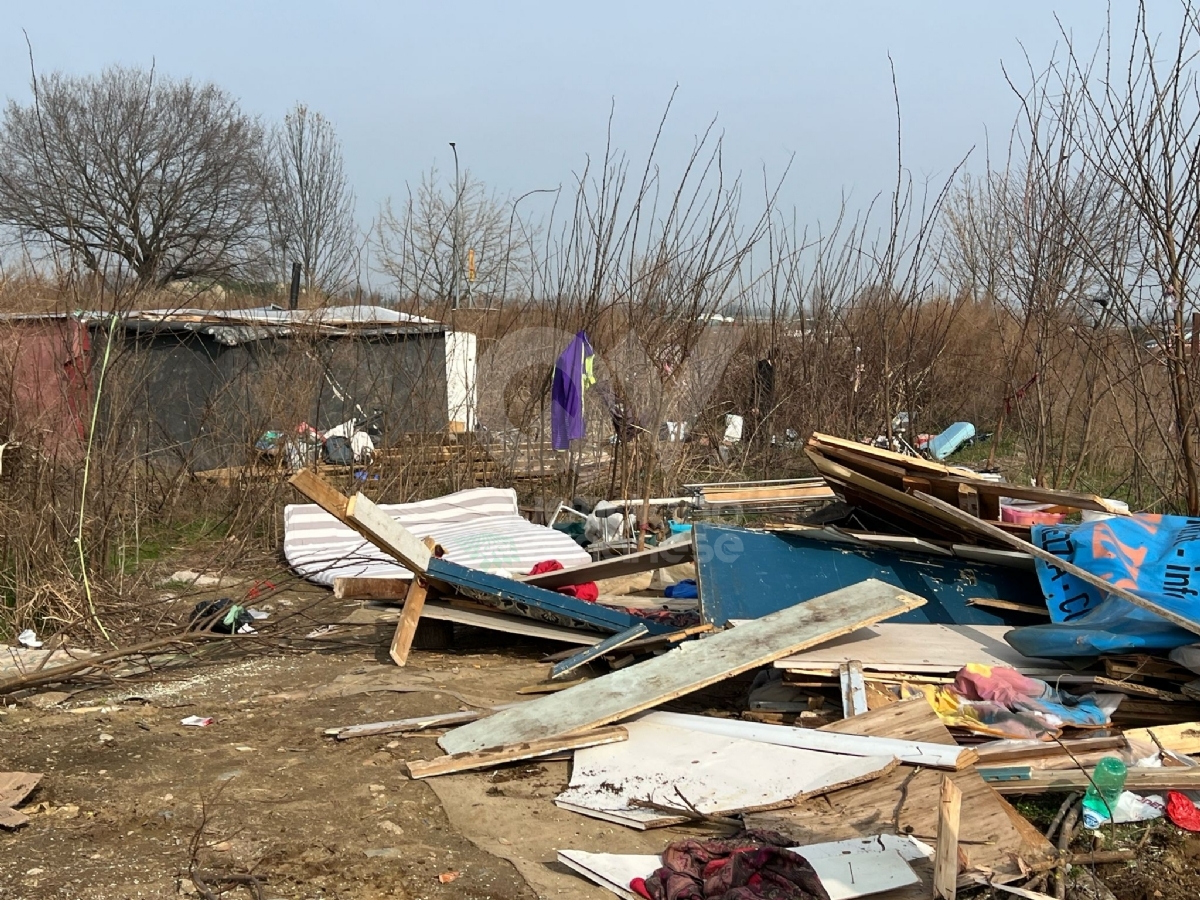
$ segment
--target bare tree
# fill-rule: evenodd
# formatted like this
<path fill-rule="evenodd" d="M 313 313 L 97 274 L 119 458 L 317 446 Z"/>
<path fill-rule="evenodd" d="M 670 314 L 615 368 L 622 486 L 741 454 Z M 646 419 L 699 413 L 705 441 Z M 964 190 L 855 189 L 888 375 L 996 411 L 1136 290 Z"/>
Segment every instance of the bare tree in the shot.
<path fill-rule="evenodd" d="M 354 283 L 357 252 L 357 229 L 354 222 L 355 198 L 344 171 L 341 145 L 331 122 L 319 113 L 299 103 L 270 136 L 265 197 L 274 271 L 282 274 L 293 260 L 301 262 L 306 290 L 331 295 L 343 292 Z"/>
<path fill-rule="evenodd" d="M 516 203 L 500 198 L 466 170 L 457 189 L 441 184 L 437 171 L 432 168 L 398 208 L 389 200 L 384 206 L 375 227 L 379 268 L 394 281 L 402 297 L 466 305 L 473 297 L 482 300 L 502 299 L 507 292 L 527 292 L 529 288 L 529 265 L 537 230 L 530 222 L 517 217 Z M 451 298 L 456 283 L 461 296 Z"/>
<path fill-rule="evenodd" d="M 74 77 L 59 73 L 32 77 L 33 101 L 28 106 L 10 100 L 0 127 L 0 221 L 12 227 L 21 238 L 54 254 L 67 253 L 72 261 L 97 274 L 118 266 L 129 270 L 141 285 L 157 285 L 198 275 L 218 276 L 259 255 L 262 245 L 259 163 L 263 137 L 261 125 L 241 111 L 233 97 L 215 85 L 162 78 L 152 71 L 112 66 L 98 76 Z"/>

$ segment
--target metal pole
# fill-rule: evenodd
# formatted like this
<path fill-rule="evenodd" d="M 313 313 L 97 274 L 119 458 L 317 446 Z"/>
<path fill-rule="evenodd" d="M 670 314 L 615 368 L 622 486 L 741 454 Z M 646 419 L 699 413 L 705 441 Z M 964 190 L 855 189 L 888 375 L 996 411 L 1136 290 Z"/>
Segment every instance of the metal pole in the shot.
<path fill-rule="evenodd" d="M 452 286 L 451 309 L 457 309 L 459 298 L 459 265 L 458 254 L 459 232 L 460 183 L 459 172 L 459 162 L 455 142 L 448 142 L 454 155 L 455 165 L 455 197 L 452 215 Z"/>
<path fill-rule="evenodd" d="M 289 309 L 294 310 L 298 308 L 298 304 L 302 267 L 301 262 L 293 262 L 289 295 Z"/>

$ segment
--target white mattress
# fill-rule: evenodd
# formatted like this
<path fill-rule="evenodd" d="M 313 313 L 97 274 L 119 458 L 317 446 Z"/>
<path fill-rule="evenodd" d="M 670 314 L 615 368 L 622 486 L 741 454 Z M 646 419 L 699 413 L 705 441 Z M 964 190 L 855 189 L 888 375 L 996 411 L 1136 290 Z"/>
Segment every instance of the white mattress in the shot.
<path fill-rule="evenodd" d="M 527 521 L 518 512 L 516 493 L 512 489 L 476 488 L 414 503 L 380 505 L 420 539 L 429 536 L 446 549 L 446 560 L 486 571 L 501 569 L 523 575 L 540 561 L 554 559 L 568 567 L 589 562 L 591 557 L 566 534 Z M 337 576 L 411 578 L 411 572 L 314 504 L 286 505 L 284 513 L 284 554 L 290 566 L 305 579 L 330 586 Z"/>

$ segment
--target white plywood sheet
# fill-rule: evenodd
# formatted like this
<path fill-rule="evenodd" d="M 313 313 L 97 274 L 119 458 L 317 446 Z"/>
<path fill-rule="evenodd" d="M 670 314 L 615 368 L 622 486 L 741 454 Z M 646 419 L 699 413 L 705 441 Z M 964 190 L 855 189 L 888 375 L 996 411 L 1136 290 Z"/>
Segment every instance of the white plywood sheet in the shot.
<path fill-rule="evenodd" d="M 660 656 L 453 730 L 438 740 L 444 751 L 453 754 L 565 734 L 615 722 L 657 705 L 848 632 L 923 605 L 924 599 L 876 580 L 867 580 L 700 640 L 687 642 Z"/>
<path fill-rule="evenodd" d="M 791 848 L 810 862 L 832 900 L 850 900 L 917 884 L 919 879 L 907 861 L 929 857 L 933 853 L 928 846 L 913 838 L 881 835 L 870 837 Z M 595 883 L 624 898 L 640 900 L 627 886 L 636 878 L 648 878 L 661 864 L 660 858 L 652 855 L 608 854 L 563 849 L 558 854 L 559 861 Z"/>
<path fill-rule="evenodd" d="M 839 667 L 853 660 L 861 661 L 864 671 L 928 674 L 956 672 L 968 663 L 1007 666 L 1030 675 L 1052 675 L 1072 671 L 1065 663 L 1056 660 L 1027 658 L 1003 640 L 1011 625 L 954 625 L 886 622 L 863 628 L 810 649 L 776 660 L 775 667 L 788 670 L 818 672 L 836 672 Z"/>
<path fill-rule="evenodd" d="M 646 801 L 678 808 L 690 803 L 697 811 L 708 814 L 776 808 L 837 786 L 862 782 L 890 771 L 896 764 L 894 756 L 844 756 L 710 734 L 641 720 L 628 724 L 629 739 L 622 743 L 577 750 L 569 788 L 556 798 L 556 805 L 640 829 L 679 822 L 682 818 L 663 811 L 638 807 L 634 801 Z"/>
<path fill-rule="evenodd" d="M 676 727 L 692 731 L 835 754 L 865 756 L 893 756 L 904 764 L 941 769 L 958 769 L 976 757 L 970 748 L 916 741 L 840 733 L 790 726 L 678 713 L 655 711 L 641 716 L 635 721 Z"/>

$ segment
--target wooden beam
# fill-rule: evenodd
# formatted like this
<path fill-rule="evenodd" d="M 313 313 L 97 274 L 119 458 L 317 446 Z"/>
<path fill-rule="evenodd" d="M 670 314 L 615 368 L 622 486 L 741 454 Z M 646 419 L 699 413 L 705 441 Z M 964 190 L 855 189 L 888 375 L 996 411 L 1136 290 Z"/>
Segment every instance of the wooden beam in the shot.
<path fill-rule="evenodd" d="M 289 483 L 303 495 L 340 521 L 345 523 L 348 498 L 322 478 L 311 469 L 306 468 L 299 471 L 289 479 Z"/>
<path fill-rule="evenodd" d="M 426 600 L 428 589 L 423 580 L 413 577 L 405 601 L 389 650 L 389 656 L 399 666 L 405 666 Z"/>
<path fill-rule="evenodd" d="M 338 576 L 334 578 L 333 594 L 336 599 L 367 600 L 401 600 L 406 597 L 412 579 L 391 577 L 368 577 Z"/>
<path fill-rule="evenodd" d="M 345 513 L 345 521 L 380 549 L 392 556 L 406 568 L 418 574 L 424 574 L 433 555 L 429 548 L 415 535 L 362 494 L 357 492 L 348 502 Z"/>
<path fill-rule="evenodd" d="M 1086 791 L 1091 782 L 1089 772 L 1085 769 L 1038 769 L 1032 771 L 1028 780 L 1000 782 L 991 785 L 1002 794 L 1068 793 L 1072 791 Z M 1172 789 L 1185 792 L 1200 789 L 1200 767 L 1172 766 L 1168 767 L 1145 769 L 1130 768 L 1127 773 L 1125 789 L 1136 793 L 1161 793 Z"/>
<path fill-rule="evenodd" d="M 691 541 L 660 547 L 572 567 L 520 578 L 523 583 L 550 589 L 642 573 L 664 567 L 691 562 L 695 558 Z"/>
<path fill-rule="evenodd" d="M 958 852 L 962 792 L 949 776 L 942 776 L 934 868 L 933 893 L 934 900 L 955 900 L 959 865 Z"/>
<path fill-rule="evenodd" d="M 868 711 L 866 692 L 866 687 L 863 675 L 862 663 L 857 660 L 851 660 L 839 667 L 839 679 L 840 683 L 844 718 L 850 718 Z"/>
<path fill-rule="evenodd" d="M 1138 607 L 1153 613 L 1178 626 L 1194 633 L 1200 633 L 1200 622 L 1191 620 L 1159 605 L 1148 599 L 1109 582 L 1102 578 L 1002 529 L 974 517 L 932 496 L 918 492 L 913 496 L 978 534 L 1006 544 L 1043 560 L 1061 571 L 1089 584 L 1108 594 L 1116 596 Z"/>
<path fill-rule="evenodd" d="M 416 779 L 494 766 L 565 751 L 628 740 L 628 731 L 619 725 L 570 736 L 541 739 L 472 752 L 463 752 L 428 761 L 408 761 L 407 766 L 411 778 Z"/>
<path fill-rule="evenodd" d="M 613 635 L 598 643 L 553 666 L 550 675 L 551 679 L 561 678 L 588 663 L 647 634 L 648 630 L 642 622 L 622 632 Z"/>
<path fill-rule="evenodd" d="M 489 711 L 479 710 L 467 710 L 456 712 L 349 726 L 344 726 L 326 729 L 325 735 L 335 737 L 339 740 L 343 740 L 360 737 L 422 731 L 429 729 L 464 724 L 486 715 Z"/>

